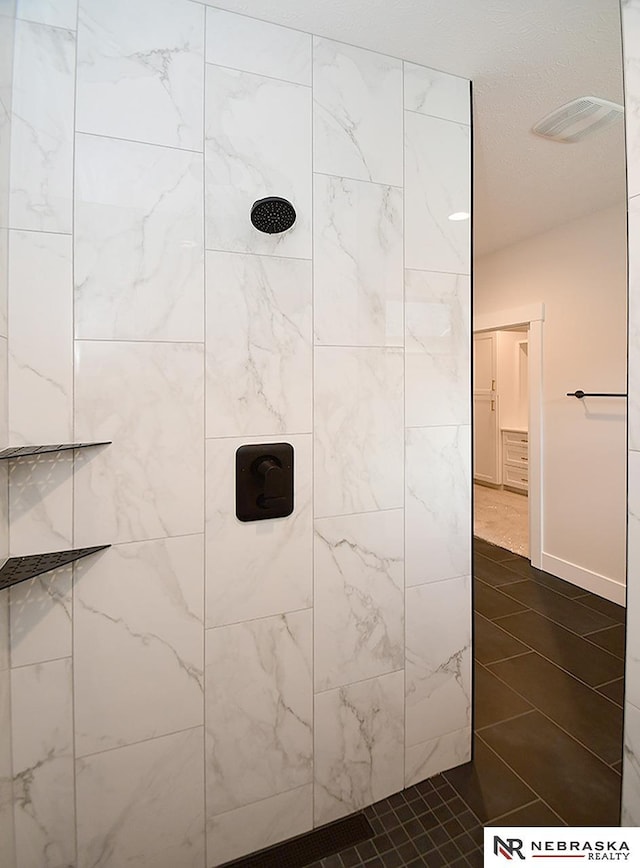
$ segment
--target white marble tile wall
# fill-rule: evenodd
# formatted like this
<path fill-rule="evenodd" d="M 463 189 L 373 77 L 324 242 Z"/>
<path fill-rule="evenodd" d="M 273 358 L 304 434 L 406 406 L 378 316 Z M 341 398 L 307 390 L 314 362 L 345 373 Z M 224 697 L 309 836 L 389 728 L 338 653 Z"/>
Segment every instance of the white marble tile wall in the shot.
<path fill-rule="evenodd" d="M 0 693 L 14 677 L 15 723 L 56 689 L 56 713 L 13 745 L 17 773 L 49 745 L 56 762 L 47 799 L 44 776 L 36 779 L 37 834 L 23 808 L 16 816 L 18 867 L 34 865 L 48 843 L 60 863 L 107 868 L 209 868 L 326 823 L 469 757 L 469 420 L 468 416 L 469 230 L 447 221 L 451 210 L 468 210 L 469 83 L 412 64 L 187 0 L 20 0 L 14 148 L 22 148 L 12 179 L 9 351 L 9 418 L 12 443 L 110 440 L 112 445 L 11 465 L 11 545 L 15 554 L 111 542 L 111 549 L 72 568 L 16 586 L 3 610 L 11 641 L 0 667 Z M 295 510 L 288 518 L 243 524 L 235 516 L 235 452 L 241 444 L 283 442 L 295 449 Z M 249 222 L 252 203 L 267 194 L 290 198 L 298 213 L 294 227 L 283 235 L 262 235 Z"/>
<path fill-rule="evenodd" d="M 640 647 L 638 641 L 640 630 L 640 278 L 640 244 L 638 238 L 640 223 L 640 118 L 638 108 L 640 104 L 640 0 L 621 0 L 624 68 L 628 200 L 628 257 L 629 263 L 628 338 L 628 544 L 627 597 L 627 634 L 625 696 L 625 712 L 622 797 L 622 826 L 640 826 Z"/>
<path fill-rule="evenodd" d="M 10 172 L 11 112 L 16 2 L 12 0 L 4 0 L 0 4 L 0 449 L 8 445 L 8 381 L 7 358 L 8 241 Z M 0 591 L 0 863 L 7 868 L 15 868 L 15 845 L 13 811 L 10 660 L 9 591 Z M 8 468 L 0 466 L 0 561 L 4 561 L 9 551 Z"/>

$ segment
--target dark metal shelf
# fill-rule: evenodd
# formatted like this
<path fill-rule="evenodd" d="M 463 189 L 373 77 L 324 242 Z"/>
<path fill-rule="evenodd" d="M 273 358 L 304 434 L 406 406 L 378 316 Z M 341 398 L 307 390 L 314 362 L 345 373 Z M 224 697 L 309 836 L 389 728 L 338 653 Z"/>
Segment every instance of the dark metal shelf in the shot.
<path fill-rule="evenodd" d="M 78 443 L 51 445 L 38 445 L 28 446 L 10 447 L 0 451 L 0 460 L 4 460 L 28 456 L 85 448 L 94 446 L 109 445 L 113 441 L 101 441 L 97 442 Z"/>
<path fill-rule="evenodd" d="M 13 585 L 27 580 L 41 574 L 61 567 L 102 550 L 109 548 L 110 544 L 97 546 L 9 558 L 0 569 L 0 590 L 4 589 Z"/>

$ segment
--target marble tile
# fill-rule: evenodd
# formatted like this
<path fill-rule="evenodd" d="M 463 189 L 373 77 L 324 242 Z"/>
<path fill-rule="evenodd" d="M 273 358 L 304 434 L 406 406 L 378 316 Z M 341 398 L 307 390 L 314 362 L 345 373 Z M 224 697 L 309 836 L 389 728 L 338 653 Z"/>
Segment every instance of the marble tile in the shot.
<path fill-rule="evenodd" d="M 315 699 L 315 824 L 319 825 L 349 814 L 402 789 L 404 784 L 404 672 L 396 672 L 377 678 L 318 694 Z"/>
<path fill-rule="evenodd" d="M 471 755 L 472 734 L 469 726 L 462 729 L 413 746 L 407 746 L 405 757 L 405 786 L 408 787 L 427 779 L 439 773 L 470 761 Z"/>
<path fill-rule="evenodd" d="M 470 221 L 449 221 L 449 215 L 456 212 L 470 212 L 470 131 L 468 126 L 409 112 L 405 116 L 405 267 L 414 269 L 470 274 Z"/>
<path fill-rule="evenodd" d="M 466 79 L 404 61 L 404 109 L 460 123 L 470 124 L 470 82 Z"/>
<path fill-rule="evenodd" d="M 68 566 L 12 586 L 10 593 L 11 661 L 13 668 L 71 656 L 72 650 L 72 567 Z"/>
<path fill-rule="evenodd" d="M 320 344 L 357 346 L 399 346 L 403 345 L 402 288 L 403 272 L 402 226 L 403 202 L 402 189 L 323 175 L 314 175 L 314 306 L 316 342 Z"/>
<path fill-rule="evenodd" d="M 206 728 L 207 810 L 209 815 L 223 813 L 311 783 L 313 778 L 312 761 L 313 690 L 312 683 L 312 611 L 308 610 L 208 630 L 206 638 Z"/>
<path fill-rule="evenodd" d="M 81 0 L 78 23 L 78 56 L 76 128 L 81 131 L 199 151 L 203 148 L 202 102 L 203 98 L 204 10 L 199 4 L 169 0 Z"/>
<path fill-rule="evenodd" d="M 305 85 L 311 85 L 311 34 L 294 30 L 223 10 L 209 7 L 206 11 L 206 59 L 209 63 Z"/>
<path fill-rule="evenodd" d="M 3 589 L 0 593 L 0 672 L 4 671 L 10 668 L 10 633 L 9 610 L 9 589 Z"/>
<path fill-rule="evenodd" d="M 73 429 L 73 308 L 72 243 L 70 236 L 50 233 L 11 231 L 10 235 L 9 282 L 10 333 L 9 346 L 9 425 L 11 442 L 17 444 L 37 444 L 71 442 Z"/>
<path fill-rule="evenodd" d="M 202 341 L 204 333 L 203 173 L 203 156 L 170 148 L 83 135 L 77 136 L 75 211 L 75 337 L 84 339 Z"/>
<path fill-rule="evenodd" d="M 76 756 L 82 756 L 200 725 L 203 721 L 204 662 L 203 657 L 203 534 L 115 546 L 92 560 L 78 564 L 74 586 L 74 678 Z"/>
<path fill-rule="evenodd" d="M 202 728 L 193 729 L 80 759 L 76 764 L 76 778 L 78 813 L 78 868 L 120 868 L 125 865 L 129 868 L 204 868 L 204 764 Z"/>
<path fill-rule="evenodd" d="M 7 169 L 7 176 L 6 180 L 0 176 L 0 262 L 2 266 L 0 270 L 0 338 L 6 343 L 8 331 L 7 312 L 8 288 L 8 268 L 9 258 L 8 254 L 9 244 L 9 231 L 5 226 L 9 221 L 8 206 L 8 192 L 2 188 L 8 183 L 8 153 L 6 157 L 6 165 L 2 165 L 6 156 L 2 153 L 4 148 L 8 152 L 9 146 L 5 141 L 9 135 L 8 128 L 3 125 L 2 118 L 2 106 L 0 106 L 0 173 Z"/>
<path fill-rule="evenodd" d="M 627 167 L 627 180 L 628 196 L 640 195 L 640 3 L 636 0 L 621 0 L 621 10 L 623 37 L 624 62 L 625 108 Z"/>
<path fill-rule="evenodd" d="M 243 72 L 207 65 L 205 112 L 205 219 L 207 248 L 224 251 L 288 256 L 296 258 L 311 258 L 311 90 L 307 87 Z M 284 233 L 269 235 L 254 228 L 250 220 L 251 206 L 257 199 L 275 195 L 288 199 L 296 209 L 297 219 L 292 228 Z M 267 131 L 276 131 L 276 135 L 267 135 Z"/>
<path fill-rule="evenodd" d="M 6 669 L 0 669 L 0 864 L 9 868 L 15 868 L 14 810 L 13 803 L 13 792 L 11 746 L 11 713 L 10 690 L 10 670 Z M 8 595 L 5 590 L 4 596 Z"/>
<path fill-rule="evenodd" d="M 314 157 L 314 171 L 398 186 L 403 185 L 402 124 L 402 62 L 394 58 L 334 41 L 315 37 L 313 41 Z"/>
<path fill-rule="evenodd" d="M 403 351 L 399 349 L 318 347 L 316 351 L 315 380 L 315 516 L 319 517 L 402 507 L 403 500 Z"/>
<path fill-rule="evenodd" d="M 640 826 L 640 710 L 630 703 L 626 701 L 622 775 L 621 827 L 635 827 Z"/>
<path fill-rule="evenodd" d="M 629 279 L 628 323 L 628 428 L 629 448 L 640 452 L 640 241 L 640 195 L 629 200 L 628 213 L 628 232 L 629 242 L 628 257 Z"/>
<path fill-rule="evenodd" d="M 264 437 L 207 440 L 206 501 L 206 626 L 211 627 L 307 608 L 312 605 L 312 559 L 313 541 L 311 492 L 312 468 L 312 435 L 296 435 L 283 438 L 294 447 L 294 513 L 289 517 L 250 523 L 240 522 L 235 515 L 235 452 L 241 445 L 266 442 Z"/>
<path fill-rule="evenodd" d="M 76 40 L 74 33 L 63 29 L 17 20 L 14 62 L 11 164 L 10 225 L 13 229 L 28 229 L 70 233 L 72 221 L 74 82 Z"/>
<path fill-rule="evenodd" d="M 75 830 L 72 701 L 72 661 L 68 658 L 43 664 L 13 669 L 11 681 L 12 696 L 11 700 L 16 854 L 16 868 L 55 868 L 75 864 Z"/>
<path fill-rule="evenodd" d="M 312 427 L 312 291 L 310 262 L 283 258 L 234 254 L 208 251 L 207 256 L 207 300 L 206 311 L 207 365 L 207 437 L 311 432 Z"/>
<path fill-rule="evenodd" d="M 471 632 L 472 603 L 470 577 L 465 577 L 408 588 L 406 592 L 406 745 L 411 747 L 469 727 L 471 723 L 471 667 L 472 663 Z"/>
<path fill-rule="evenodd" d="M 204 355 L 202 346 L 193 344 L 97 342 L 78 341 L 76 347 L 75 409 L 76 436 L 79 441 L 112 440 L 112 446 L 78 452 L 76 457 L 74 541 L 76 545 L 94 545 L 105 541 L 117 543 L 203 532 L 203 519 Z"/>
<path fill-rule="evenodd" d="M 405 424 L 409 427 L 422 427 L 470 423 L 470 364 L 469 357 L 470 335 L 470 278 L 464 275 L 415 271 L 407 271 L 405 276 Z"/>
<path fill-rule="evenodd" d="M 18 19 L 27 20 L 33 22 L 72 30 L 76 30 L 78 0 L 38 0 L 17 0 L 16 15 Z"/>
<path fill-rule="evenodd" d="M 73 514 L 73 467 L 74 459 L 72 450 L 58 453 L 51 453 L 14 459 L 9 464 L 9 505 L 11 518 L 10 539 L 10 552 L 13 556 L 68 549 L 72 547 Z"/>
<path fill-rule="evenodd" d="M 219 865 L 309 831 L 313 825 L 313 788 L 310 784 L 222 814 L 209 817 L 207 824 L 207 843 L 209 862 L 212 866 Z"/>
<path fill-rule="evenodd" d="M 314 635 L 315 639 L 315 690 L 319 691 L 340 686 L 404 668 L 404 515 L 401 509 L 381 512 L 322 519 L 315 521 Z"/>
<path fill-rule="evenodd" d="M 471 491 L 470 468 L 470 426 L 445 426 L 430 428 L 411 428 L 406 431 L 406 502 L 405 506 L 406 562 L 406 585 L 411 586 L 467 575 L 471 572 Z"/>
<path fill-rule="evenodd" d="M 626 700 L 640 709 L 640 589 L 639 585 L 640 573 L 640 452 L 629 452 L 628 457 L 628 570 L 627 603 L 626 660 Z"/>

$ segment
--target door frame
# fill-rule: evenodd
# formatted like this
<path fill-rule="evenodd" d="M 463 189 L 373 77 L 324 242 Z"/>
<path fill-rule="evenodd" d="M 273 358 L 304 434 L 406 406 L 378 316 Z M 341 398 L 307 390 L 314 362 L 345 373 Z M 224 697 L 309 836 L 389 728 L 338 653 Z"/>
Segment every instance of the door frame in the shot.
<path fill-rule="evenodd" d="M 528 490 L 529 518 L 529 556 L 532 566 L 541 568 L 543 545 L 543 521 L 542 517 L 543 495 L 542 463 L 543 449 L 543 409 L 542 396 L 543 374 L 543 326 L 545 315 L 544 302 L 474 316 L 472 329 L 474 333 L 507 329 L 516 326 L 528 326 L 528 377 L 529 391 L 528 452 L 529 486 Z"/>

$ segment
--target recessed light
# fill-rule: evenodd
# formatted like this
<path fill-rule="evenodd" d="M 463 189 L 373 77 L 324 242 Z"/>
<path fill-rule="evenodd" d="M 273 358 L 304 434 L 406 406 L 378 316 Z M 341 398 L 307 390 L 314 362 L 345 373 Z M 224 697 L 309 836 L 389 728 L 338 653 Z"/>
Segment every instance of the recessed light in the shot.
<path fill-rule="evenodd" d="M 454 212 L 448 216 L 448 219 L 455 222 L 468 220 L 470 218 L 470 214 L 467 212 Z"/>

